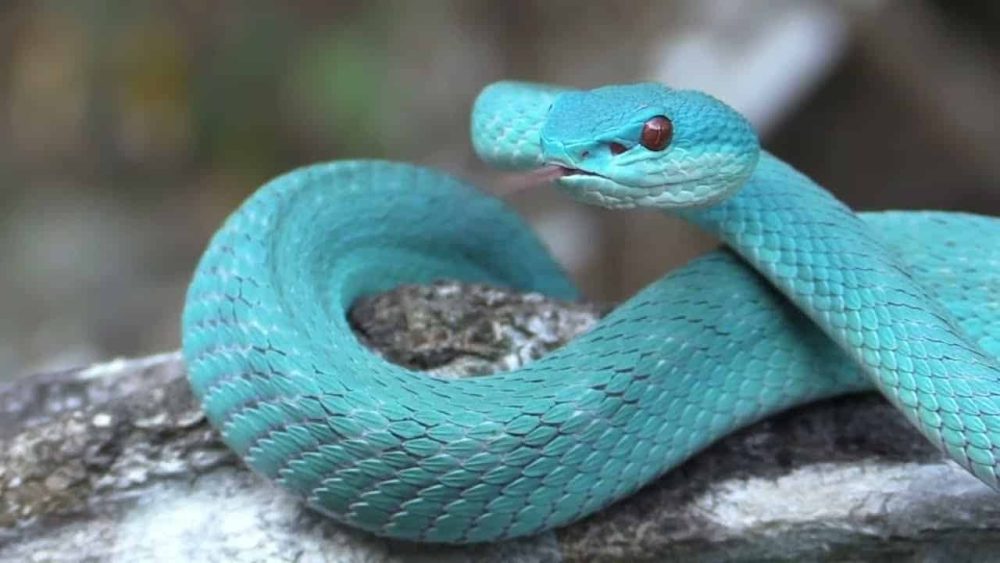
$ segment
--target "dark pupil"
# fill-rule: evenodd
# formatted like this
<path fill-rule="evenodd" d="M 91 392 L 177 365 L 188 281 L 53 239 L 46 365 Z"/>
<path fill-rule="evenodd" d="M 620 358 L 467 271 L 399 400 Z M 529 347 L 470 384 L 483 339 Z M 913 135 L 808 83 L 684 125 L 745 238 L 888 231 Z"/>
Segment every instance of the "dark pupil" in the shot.
<path fill-rule="evenodd" d="M 666 148 L 670 141 L 672 136 L 672 122 L 667 118 L 663 116 L 656 116 L 647 121 L 644 125 L 641 135 L 640 142 L 646 149 L 654 151 L 660 151 Z"/>

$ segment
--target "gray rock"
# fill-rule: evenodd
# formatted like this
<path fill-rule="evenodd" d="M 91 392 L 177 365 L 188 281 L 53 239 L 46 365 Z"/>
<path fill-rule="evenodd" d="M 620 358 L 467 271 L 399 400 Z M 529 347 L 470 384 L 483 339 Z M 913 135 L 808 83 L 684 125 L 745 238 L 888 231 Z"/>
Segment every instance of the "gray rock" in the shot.
<path fill-rule="evenodd" d="M 1000 552 L 1000 504 L 996 495 L 932 448 L 887 404 L 875 396 L 843 398 L 780 415 L 723 440 L 628 499 L 566 529 L 533 538 L 471 548 L 427 546 L 383 540 L 345 528 L 306 509 L 297 501 L 244 469 L 207 424 L 188 389 L 179 353 L 122 361 L 31 377 L 0 387 L 0 561 L 197 561 L 262 560 L 333 561 L 533 561 L 696 560 L 705 561 L 812 560 L 989 561 Z M 595 305 L 558 303 L 536 295 L 520 295 L 484 286 L 443 283 L 427 287 L 408 287 L 358 303 L 351 316 L 358 335 L 392 361 L 457 376 L 515 368 L 557 347 L 594 324 L 604 309 Z"/>

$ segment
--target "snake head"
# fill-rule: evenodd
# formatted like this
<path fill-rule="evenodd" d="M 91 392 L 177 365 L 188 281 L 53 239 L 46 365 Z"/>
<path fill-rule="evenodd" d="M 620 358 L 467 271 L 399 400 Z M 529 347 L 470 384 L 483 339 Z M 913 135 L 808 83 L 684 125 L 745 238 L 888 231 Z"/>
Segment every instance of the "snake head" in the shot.
<path fill-rule="evenodd" d="M 739 113 L 718 100 L 700 92 L 675 90 L 653 82 L 629 85 L 611 86 L 585 91 L 565 91 L 553 98 L 539 133 L 541 164 L 561 168 L 555 182 L 573 197 L 584 202 L 610 208 L 650 207 L 657 208 L 675 208 L 711 205 L 732 195 L 745 183 L 755 168 L 760 151 L 758 139 L 751 126 Z"/>
<path fill-rule="evenodd" d="M 536 170 L 521 187 L 544 181 L 553 181 L 577 200 L 610 208 L 650 207 L 667 209 L 708 206 L 735 194 L 753 172 L 760 153 L 759 141 L 750 124 L 737 111 L 701 92 L 676 90 L 654 83 L 611 86 L 588 90 L 573 90 L 536 83 L 505 81 L 488 85 L 478 97 L 472 114 L 471 134 L 476 154 L 495 167 L 509 170 Z"/>

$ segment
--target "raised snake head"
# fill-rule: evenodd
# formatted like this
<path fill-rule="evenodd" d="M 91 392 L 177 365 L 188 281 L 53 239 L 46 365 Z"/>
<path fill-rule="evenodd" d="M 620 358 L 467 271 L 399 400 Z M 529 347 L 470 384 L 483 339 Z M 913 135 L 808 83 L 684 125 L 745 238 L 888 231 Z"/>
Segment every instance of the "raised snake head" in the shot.
<path fill-rule="evenodd" d="M 549 175 L 562 188 L 579 201 L 611 208 L 653 207 L 672 208 L 710 205 L 731 196 L 746 182 L 756 166 L 760 150 L 756 134 L 743 116 L 717 99 L 699 92 L 672 89 L 653 83 L 611 86 L 584 91 L 566 90 L 526 83 L 504 82 L 488 86 L 478 98 L 473 115 L 473 142 L 479 156 L 499 167 L 522 169 L 557 166 L 558 173 Z"/>

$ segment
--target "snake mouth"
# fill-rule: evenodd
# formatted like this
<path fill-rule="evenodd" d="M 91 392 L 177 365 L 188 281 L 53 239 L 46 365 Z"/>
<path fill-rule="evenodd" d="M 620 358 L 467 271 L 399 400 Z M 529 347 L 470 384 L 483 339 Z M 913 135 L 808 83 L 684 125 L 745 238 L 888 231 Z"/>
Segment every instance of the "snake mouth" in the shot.
<path fill-rule="evenodd" d="M 552 178 L 548 181 L 556 181 L 563 178 L 580 177 L 590 177 L 607 178 L 600 174 L 576 167 L 559 160 L 553 160 L 544 164 L 539 168 L 531 173 L 542 174 Z"/>
<path fill-rule="evenodd" d="M 506 198 L 518 193 L 546 185 L 553 185 L 563 188 L 585 188 L 582 184 L 587 183 L 593 190 L 593 184 L 597 183 L 606 189 L 619 189 L 628 187 L 617 183 L 607 177 L 593 172 L 571 167 L 561 163 L 548 163 L 526 172 L 516 173 L 505 178 L 491 191 L 496 197 Z"/>
<path fill-rule="evenodd" d="M 557 181 L 564 178 L 570 178 L 579 176 L 600 177 L 604 177 L 598 174 L 581 169 L 571 167 L 561 163 L 551 163 L 542 166 L 525 174 L 526 177 L 532 178 L 541 183 L 548 183 Z"/>
<path fill-rule="evenodd" d="M 560 162 L 556 162 L 544 166 L 527 174 L 552 183 L 578 201 L 588 204 L 610 209 L 629 209 L 638 207 L 683 208 L 714 204 L 718 199 L 706 200 L 692 204 L 692 196 L 683 187 L 693 179 L 688 177 L 681 182 L 668 182 L 657 185 L 643 185 L 627 184 L 608 176 L 566 165 Z"/>

